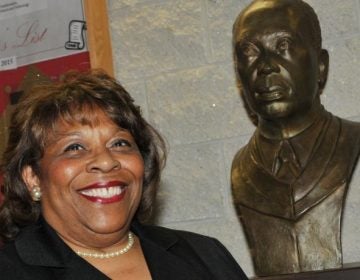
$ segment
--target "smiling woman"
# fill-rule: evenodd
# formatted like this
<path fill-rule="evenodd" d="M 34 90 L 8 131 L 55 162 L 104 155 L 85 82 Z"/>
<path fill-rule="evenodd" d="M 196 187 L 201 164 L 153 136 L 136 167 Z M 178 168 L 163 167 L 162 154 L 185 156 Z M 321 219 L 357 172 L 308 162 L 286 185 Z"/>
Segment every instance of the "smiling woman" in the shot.
<path fill-rule="evenodd" d="M 62 83 L 35 88 L 22 99 L 14 111 L 9 132 L 9 142 L 4 154 L 2 167 L 5 177 L 5 198 L 0 213 L 0 234 L 5 244 L 0 251 L 0 273 L 7 279 L 82 279 L 90 275 L 91 279 L 229 279 L 247 279 L 228 251 L 215 239 L 191 233 L 172 230 L 142 224 L 150 215 L 165 157 L 164 141 L 154 128 L 143 119 L 138 108 L 123 87 L 113 79 L 101 71 L 94 71 L 87 73 L 68 73 Z"/>

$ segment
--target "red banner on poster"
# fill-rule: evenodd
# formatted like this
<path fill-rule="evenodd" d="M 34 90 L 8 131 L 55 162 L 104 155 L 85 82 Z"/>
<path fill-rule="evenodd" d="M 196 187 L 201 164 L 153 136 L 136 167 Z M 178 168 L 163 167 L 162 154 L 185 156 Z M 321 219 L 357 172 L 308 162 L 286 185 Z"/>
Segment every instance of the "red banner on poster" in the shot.
<path fill-rule="evenodd" d="M 90 68 L 89 55 L 88 51 L 76 54 L 67 56 L 55 59 L 45 61 L 33 64 L 31 66 L 36 68 L 39 72 L 46 76 L 52 81 L 58 80 L 61 75 L 66 72 L 70 70 L 85 70 Z M 0 93 L 1 97 L 0 102 L 0 117 L 5 110 L 6 106 L 10 103 L 16 103 L 16 94 L 21 91 L 20 87 L 22 82 L 27 74 L 29 70 L 29 64 L 12 70 L 3 71 L 0 73 L 1 77 L 0 82 Z"/>

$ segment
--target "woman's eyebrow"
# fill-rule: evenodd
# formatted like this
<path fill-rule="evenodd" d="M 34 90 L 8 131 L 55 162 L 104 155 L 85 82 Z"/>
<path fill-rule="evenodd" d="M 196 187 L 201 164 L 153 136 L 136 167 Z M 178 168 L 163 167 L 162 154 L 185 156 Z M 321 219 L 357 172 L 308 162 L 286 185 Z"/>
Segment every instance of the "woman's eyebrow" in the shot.
<path fill-rule="evenodd" d="M 65 138 L 73 138 L 81 136 L 81 132 L 76 131 L 72 132 L 68 132 L 54 131 L 53 133 L 49 133 L 46 137 L 46 146 L 52 145 L 53 144 Z"/>

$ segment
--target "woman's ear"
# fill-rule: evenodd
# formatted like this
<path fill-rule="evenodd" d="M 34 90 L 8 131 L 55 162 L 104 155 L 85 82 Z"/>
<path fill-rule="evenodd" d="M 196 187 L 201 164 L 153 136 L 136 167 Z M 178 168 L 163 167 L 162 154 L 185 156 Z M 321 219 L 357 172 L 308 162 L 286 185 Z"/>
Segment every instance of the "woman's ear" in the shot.
<path fill-rule="evenodd" d="M 28 165 L 29 166 L 25 166 L 22 171 L 22 178 L 26 185 L 30 193 L 32 191 L 34 187 L 39 187 L 40 181 L 38 177 L 33 170 L 33 168 L 32 167 Z"/>

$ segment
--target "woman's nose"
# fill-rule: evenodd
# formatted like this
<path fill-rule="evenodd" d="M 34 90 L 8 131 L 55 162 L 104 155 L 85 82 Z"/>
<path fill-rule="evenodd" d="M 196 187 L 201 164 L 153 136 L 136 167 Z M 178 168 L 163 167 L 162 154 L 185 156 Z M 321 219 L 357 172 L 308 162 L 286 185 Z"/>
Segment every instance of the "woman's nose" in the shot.
<path fill-rule="evenodd" d="M 121 168 L 121 164 L 119 160 L 114 157 L 109 150 L 102 150 L 104 151 L 100 151 L 94 155 L 87 165 L 87 171 L 90 172 L 109 172 L 115 169 L 117 169 Z"/>

